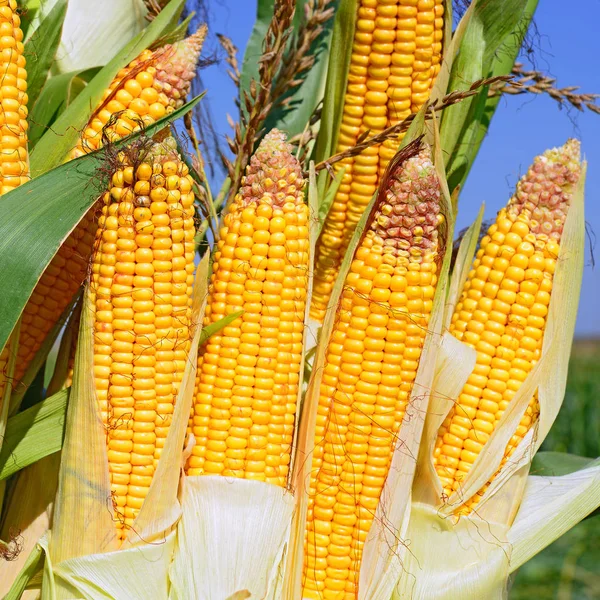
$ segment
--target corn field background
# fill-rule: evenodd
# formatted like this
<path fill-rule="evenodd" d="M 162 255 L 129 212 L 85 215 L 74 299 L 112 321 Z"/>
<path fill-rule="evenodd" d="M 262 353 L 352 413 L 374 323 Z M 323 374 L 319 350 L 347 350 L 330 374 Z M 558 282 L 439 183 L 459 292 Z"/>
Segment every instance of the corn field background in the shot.
<path fill-rule="evenodd" d="M 521 568 L 514 580 L 510 596 L 516 600 L 595 600 L 600 598 L 600 516 L 592 516 L 581 523 Z M 582 338 L 575 341 L 570 363 L 566 395 L 562 410 L 543 446 L 543 450 L 561 452 L 567 451 L 583 456 L 593 457 L 600 454 L 600 373 L 597 368 L 600 363 L 600 338 Z"/>

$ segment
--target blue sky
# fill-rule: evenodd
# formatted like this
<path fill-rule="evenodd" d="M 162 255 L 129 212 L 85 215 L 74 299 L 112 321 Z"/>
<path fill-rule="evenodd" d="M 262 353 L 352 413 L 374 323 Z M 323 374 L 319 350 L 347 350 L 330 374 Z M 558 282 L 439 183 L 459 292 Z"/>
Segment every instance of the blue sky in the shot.
<path fill-rule="evenodd" d="M 519 177 L 527 168 L 534 156 L 575 136 L 581 140 L 583 153 L 589 164 L 586 188 L 586 217 L 589 227 L 599 237 L 595 248 L 599 265 L 592 269 L 590 251 L 586 249 L 586 264 L 576 332 L 580 336 L 600 336 L 600 309 L 596 304 L 600 299 L 600 114 L 562 109 L 549 96 L 526 96 L 503 98 L 467 183 L 461 194 L 457 227 L 461 229 L 472 221 L 482 201 L 486 204 L 486 218 L 493 217 L 506 202 Z M 600 0 L 576 0 L 570 8 L 561 0 L 540 0 L 535 19 L 538 34 L 534 37 L 535 50 L 534 63 L 536 68 L 556 77 L 559 87 L 578 85 L 584 93 L 600 92 L 600 73 L 595 64 L 600 16 Z M 222 58 L 214 37 L 215 33 L 225 33 L 240 49 L 240 65 L 242 53 L 252 29 L 256 8 L 256 0 L 208 0 L 209 25 L 212 31 L 207 50 Z M 201 75 L 213 116 L 212 124 L 221 138 L 231 132 L 225 114 L 237 115 L 233 99 L 235 89 L 225 72 L 225 65 L 221 63 L 206 68 Z"/>

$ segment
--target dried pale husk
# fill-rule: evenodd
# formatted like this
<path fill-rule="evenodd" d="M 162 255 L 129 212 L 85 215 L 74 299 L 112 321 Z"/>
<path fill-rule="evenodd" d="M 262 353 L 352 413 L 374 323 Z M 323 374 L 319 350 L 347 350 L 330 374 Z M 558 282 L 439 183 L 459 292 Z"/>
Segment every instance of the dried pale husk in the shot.
<path fill-rule="evenodd" d="M 404 553 L 403 574 L 393 595 L 393 600 L 462 600 L 469 599 L 502 600 L 506 598 L 506 583 L 508 568 L 508 545 L 507 540 L 508 526 L 497 523 L 491 523 L 475 517 L 463 518 L 457 523 L 451 518 L 443 517 L 430 505 L 414 503 L 406 540 L 410 550 Z"/>
<path fill-rule="evenodd" d="M 89 298 L 86 294 L 84 301 L 67 422 L 53 527 L 42 545 L 46 553 L 42 591 L 42 600 L 95 599 L 128 600 L 154 598 L 167 600 L 169 587 L 168 572 L 172 560 L 176 539 L 175 527 L 181 515 L 178 493 L 183 443 L 193 395 L 197 350 L 202 328 L 195 327 L 192 348 L 177 399 L 172 425 L 147 497 L 122 546 L 118 548 L 115 525 L 113 520 L 107 456 L 101 421 L 98 412 L 93 380 L 89 375 L 93 358 L 92 327 Z M 200 323 L 207 290 L 208 254 L 199 265 L 194 292 L 193 323 Z"/>
<path fill-rule="evenodd" d="M 454 600 L 458 598 L 505 598 L 508 575 L 600 505 L 600 467 L 597 463 L 563 477 L 527 477 L 533 455 L 542 443 L 559 411 L 564 396 L 568 362 L 575 323 L 583 266 L 585 225 L 583 207 L 585 163 L 566 221 L 561 241 L 541 358 L 514 397 L 465 480 L 460 495 L 456 493 L 442 503 L 441 486 L 432 462 L 433 449 L 439 428 L 475 365 L 475 352 L 449 334 L 445 334 L 438 360 L 433 399 L 430 405 L 418 473 L 413 493 L 413 504 L 408 533 L 409 552 L 405 553 L 404 572 L 400 579 L 393 598 L 425 598 L 437 600 Z M 540 416 L 536 426 L 529 431 L 511 457 L 497 474 L 507 444 L 537 387 L 540 403 Z M 457 518 L 451 514 L 493 477 L 492 481 L 471 514 Z M 462 277 L 466 264 L 470 265 L 473 252 L 466 250 L 460 256 L 453 277 Z"/>
<path fill-rule="evenodd" d="M 42 459 L 20 472 L 16 483 L 8 500 L 7 510 L 0 535 L 0 539 L 8 541 L 12 534 L 18 535 L 19 547 L 19 553 L 15 560 L 8 561 L 0 560 L 0 598 L 4 598 L 10 589 L 14 581 L 26 563 L 33 549 L 50 525 L 53 503 L 58 481 L 58 472 L 60 464 L 60 453 L 56 453 Z"/>
<path fill-rule="evenodd" d="M 294 496 L 282 487 L 262 482 L 218 476 L 195 476 L 185 478 L 182 498 L 183 514 L 179 523 L 177 546 L 170 575 L 172 584 L 169 600 L 185 600 L 191 598 L 199 600 L 220 600 L 247 589 L 252 598 L 274 599 L 281 597 L 275 594 L 282 558 L 289 535 L 294 508 Z"/>

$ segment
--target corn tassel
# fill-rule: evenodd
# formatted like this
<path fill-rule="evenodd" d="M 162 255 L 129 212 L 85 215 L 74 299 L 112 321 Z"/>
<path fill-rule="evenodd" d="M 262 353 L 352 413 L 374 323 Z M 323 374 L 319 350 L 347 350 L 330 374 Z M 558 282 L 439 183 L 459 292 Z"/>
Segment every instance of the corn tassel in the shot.
<path fill-rule="evenodd" d="M 304 598 L 356 599 L 363 546 L 372 523 L 390 464 L 395 444 L 416 375 L 433 301 L 442 252 L 438 245 L 438 228 L 443 220 L 440 211 L 440 186 L 428 150 L 413 146 L 398 154 L 385 179 L 375 213 L 357 250 L 345 283 L 337 318 L 329 343 L 320 392 L 310 487 L 304 562 Z"/>
<path fill-rule="evenodd" d="M 540 356 L 553 279 L 562 231 L 572 194 L 580 173 L 578 141 L 570 140 L 564 147 L 548 151 L 536 159 L 526 175 L 519 181 L 516 193 L 501 211 L 483 239 L 453 317 L 450 332 L 457 338 L 478 351 L 476 365 L 454 407 L 440 429 L 434 453 L 434 464 L 446 497 L 458 490 L 506 408 Z M 540 410 L 536 392 L 506 449 L 502 466 L 536 421 Z M 487 489 L 487 485 L 460 510 L 461 514 L 468 513 Z"/>
<path fill-rule="evenodd" d="M 71 159 L 100 148 L 106 141 L 113 142 L 154 122 L 183 104 L 190 87 L 206 31 L 203 26 L 196 34 L 177 44 L 165 46 L 154 52 L 146 50 L 117 75 L 92 116 L 77 145 L 71 153 Z M 49 332 L 61 316 L 84 280 L 93 246 L 97 218 L 96 209 L 92 208 L 63 244 L 44 272 L 24 310 L 15 377 L 17 381 L 21 379 Z"/>
<path fill-rule="evenodd" d="M 241 187 L 225 218 L 215 253 L 205 320 L 205 326 L 242 309 L 244 314 L 208 340 L 199 355 L 194 405 L 190 428 L 196 440 L 187 468 L 188 475 L 217 474 L 264 481 L 281 486 L 286 485 L 291 455 L 302 352 L 308 269 L 308 211 L 302 191 L 304 184 L 300 167 L 282 133 L 274 130 L 266 136 L 252 159 Z"/>
<path fill-rule="evenodd" d="M 385 128 L 400 122 L 413 112 L 417 112 L 427 99 L 440 68 L 443 24 L 443 4 L 441 0 L 359 0 L 359 7 L 337 150 L 341 152 L 355 145 L 359 137 L 367 132 L 371 135 L 381 133 Z M 395 139 L 367 148 L 359 156 L 347 158 L 337 163 L 336 169 L 346 168 L 345 175 L 324 224 L 317 246 L 313 297 L 311 303 L 311 317 L 319 321 L 323 320 L 340 265 L 357 223 L 376 190 L 380 179 L 399 145 L 399 140 Z"/>
<path fill-rule="evenodd" d="M 163 143 L 155 144 L 135 167 L 125 151 L 119 154 L 117 167 L 112 176 L 112 187 L 105 193 L 97 230 L 92 265 L 91 300 L 94 306 L 94 378 L 99 407 L 106 430 L 109 467 L 117 527 L 122 538 L 135 519 L 148 492 L 171 422 L 175 401 L 191 345 L 191 300 L 194 266 L 194 204 L 193 181 L 186 166 L 176 152 L 176 141 L 168 137 Z"/>

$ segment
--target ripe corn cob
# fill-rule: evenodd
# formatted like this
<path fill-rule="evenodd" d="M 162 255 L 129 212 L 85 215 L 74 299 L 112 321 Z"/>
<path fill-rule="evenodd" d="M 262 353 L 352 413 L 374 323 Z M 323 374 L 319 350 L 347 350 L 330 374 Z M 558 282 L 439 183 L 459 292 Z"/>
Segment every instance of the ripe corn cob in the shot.
<path fill-rule="evenodd" d="M 188 464 L 188 475 L 216 474 L 264 481 L 285 487 L 289 468 L 295 419 L 302 351 L 308 268 L 308 211 L 302 191 L 304 184 L 300 167 L 282 133 L 274 129 L 265 137 L 251 161 L 241 188 L 224 220 L 214 258 L 205 325 L 215 322 L 232 313 L 243 309 L 243 315 L 208 340 L 199 355 L 194 405 L 189 427 L 197 440 Z"/>
<path fill-rule="evenodd" d="M 112 141 L 119 139 L 138 129 L 151 123 L 182 105 L 195 73 L 195 69 L 206 32 L 204 26 L 194 35 L 181 42 L 163 47 L 153 52 L 146 50 L 117 75 L 90 120 L 71 156 L 75 158 L 98 148 L 104 143 L 103 136 Z M 84 280 L 94 240 L 97 215 L 94 207 L 87 214 L 64 243 L 43 274 L 26 306 L 22 317 L 21 336 L 15 378 L 20 380 L 51 329 L 55 325 Z"/>
<path fill-rule="evenodd" d="M 119 154 L 118 164 L 113 174 L 110 191 L 106 192 L 95 238 L 90 296 L 94 309 L 94 380 L 102 419 L 106 429 L 109 467 L 115 514 L 120 538 L 124 538 L 143 503 L 156 469 L 171 421 L 175 401 L 191 345 L 191 300 L 194 266 L 194 204 L 193 181 L 186 166 L 177 153 L 175 139 L 169 138 L 152 146 L 147 155 L 134 166 L 126 151 Z"/>
<path fill-rule="evenodd" d="M 374 217 L 356 253 L 346 280 L 337 319 L 329 344 L 320 392 L 312 468 L 305 546 L 304 577 L 304 598 L 347 600 L 356 598 L 363 546 L 374 517 L 415 378 L 431 311 L 441 255 L 438 228 L 443 219 L 440 213 L 440 187 L 428 150 L 411 145 L 411 154 L 400 153 L 390 168 L 389 183 L 384 182 Z"/>
<path fill-rule="evenodd" d="M 446 496 L 458 490 L 478 455 L 494 430 L 501 416 L 540 356 L 561 235 L 573 190 L 580 173 L 578 141 L 570 139 L 565 146 L 547 151 L 544 155 L 537 157 L 527 173 L 518 183 L 516 193 L 501 211 L 483 239 L 452 320 L 451 334 L 478 351 L 476 365 L 455 406 L 441 427 L 434 452 L 434 463 Z M 536 392 L 506 449 L 504 460 L 508 458 L 538 418 L 540 407 Z M 482 489 L 461 512 L 468 512 L 484 493 Z"/>
<path fill-rule="evenodd" d="M 27 132 L 28 128 L 27 117 L 27 82 L 26 61 L 24 56 L 23 35 L 20 25 L 20 18 L 16 11 L 18 7 L 15 0 L 0 0 L 0 75 L 1 79 L 0 96 L 0 194 L 5 194 L 29 180 L 29 163 L 27 147 Z M 10 354 L 10 341 L 0 354 L 0 413 L 2 404 L 2 399 L 6 390 L 8 365 Z"/>
<path fill-rule="evenodd" d="M 355 145 L 359 136 L 367 131 L 372 135 L 382 132 L 386 127 L 397 124 L 413 112 L 417 112 L 427 99 L 440 68 L 443 25 L 443 2 L 439 0 L 360 0 L 337 152 L 341 152 Z M 365 208 L 370 201 L 390 160 L 395 154 L 399 143 L 398 139 L 386 141 L 380 146 L 372 146 L 357 156 L 344 159 L 337 164 L 336 169 L 346 168 L 345 174 L 324 225 L 317 247 L 313 296 L 311 303 L 311 317 L 322 322 L 341 262 L 354 230 Z"/>
<path fill-rule="evenodd" d="M 1 85 L 0 89 L 1 165 L 0 171 L 1 181 L 0 193 L 4 194 L 29 180 L 29 169 L 27 149 L 27 101 L 27 80 L 22 31 L 20 27 L 20 18 L 17 12 L 17 4 L 15 0 L 0 0 L 0 69 Z"/>

